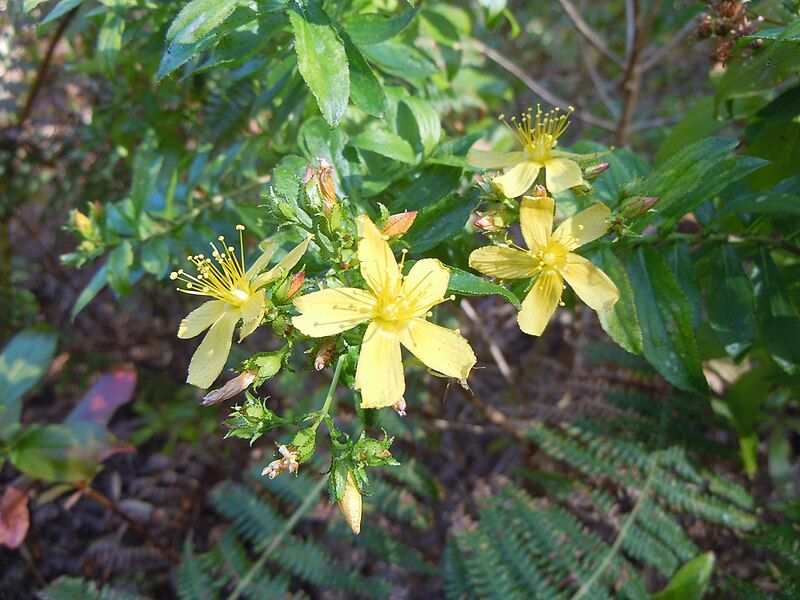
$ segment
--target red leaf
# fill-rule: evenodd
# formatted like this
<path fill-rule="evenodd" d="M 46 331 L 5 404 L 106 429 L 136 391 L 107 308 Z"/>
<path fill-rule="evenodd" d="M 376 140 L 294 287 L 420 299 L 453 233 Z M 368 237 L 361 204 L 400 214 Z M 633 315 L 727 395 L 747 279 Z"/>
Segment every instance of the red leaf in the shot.
<path fill-rule="evenodd" d="M 27 533 L 30 523 L 30 519 L 28 507 L 28 497 L 25 492 L 9 485 L 6 489 L 0 502 L 0 543 L 12 549 L 19 547 L 22 543 Z"/>
<path fill-rule="evenodd" d="M 132 400 L 137 378 L 135 370 L 119 367 L 110 372 L 102 374 L 94 385 L 74 408 L 66 419 L 65 423 L 72 423 L 82 421 L 88 421 L 106 426 L 117 409 Z"/>

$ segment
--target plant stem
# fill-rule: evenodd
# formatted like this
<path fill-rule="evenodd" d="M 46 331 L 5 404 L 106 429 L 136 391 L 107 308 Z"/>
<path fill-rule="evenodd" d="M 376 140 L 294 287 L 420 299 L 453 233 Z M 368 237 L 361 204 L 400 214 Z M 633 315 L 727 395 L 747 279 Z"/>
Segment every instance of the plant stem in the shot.
<path fill-rule="evenodd" d="M 339 356 L 330 386 L 324 402 L 316 421 L 313 426 L 316 429 L 328 413 L 333 399 L 335 395 L 335 391 L 339 380 L 345 357 L 345 354 Z"/>
<path fill-rule="evenodd" d="M 237 600 L 256 575 L 263 567 L 266 561 L 278 546 L 286 535 L 290 533 L 303 514 L 317 498 L 328 479 L 330 473 L 325 473 L 306 497 L 298 508 L 294 512 L 282 528 L 272 539 L 270 543 L 247 572 L 237 583 L 228 600 Z M 338 364 L 334 379 L 338 380 L 337 372 L 340 364 Z"/>

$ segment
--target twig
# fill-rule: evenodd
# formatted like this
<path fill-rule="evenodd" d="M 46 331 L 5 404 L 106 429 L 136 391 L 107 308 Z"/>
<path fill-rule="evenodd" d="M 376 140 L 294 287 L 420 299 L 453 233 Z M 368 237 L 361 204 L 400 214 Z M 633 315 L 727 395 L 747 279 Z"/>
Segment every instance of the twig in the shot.
<path fill-rule="evenodd" d="M 644 57 L 640 65 L 642 72 L 647 72 L 657 65 L 677 48 L 690 33 L 694 31 L 696 27 L 695 20 L 691 19 L 680 29 L 672 37 L 664 46 L 657 50 L 651 51 L 649 56 Z"/>
<path fill-rule="evenodd" d="M 470 320 L 476 327 L 479 333 L 489 347 L 490 352 L 498 367 L 502 375 L 513 389 L 514 381 L 513 375 L 510 367 L 498 345 L 494 341 L 481 320 L 479 316 L 468 300 L 462 298 L 460 305 L 462 309 Z"/>
<path fill-rule="evenodd" d="M 88 485 L 77 485 L 76 487 L 87 496 L 111 512 L 116 516 L 122 519 L 139 535 L 143 537 L 157 550 L 174 565 L 180 562 L 178 557 L 167 547 L 156 540 L 144 526 L 121 510 L 115 501 Z"/>
<path fill-rule="evenodd" d="M 676 116 L 648 119 L 633 123 L 630 128 L 630 132 L 633 133 L 651 128 L 674 124 L 680 122 L 681 117 L 676 115 Z"/>
<path fill-rule="evenodd" d="M 621 58 L 608 47 L 605 43 L 583 19 L 575 6 L 568 0 L 558 0 L 565 12 L 573 22 L 576 28 L 585 38 L 590 43 L 602 54 L 611 60 L 620 67 L 626 66 Z"/>
<path fill-rule="evenodd" d="M 290 533 L 303 514 L 317 499 L 320 492 L 326 483 L 329 476 L 326 472 L 287 521 L 280 531 L 273 537 L 270 543 L 247 572 L 237 583 L 228 600 L 237 600 L 255 576 L 263 567 L 269 557 L 278 546 L 286 535 Z"/>
<path fill-rule="evenodd" d="M 521 81 L 532 91 L 539 96 L 546 102 L 554 106 L 565 107 L 571 103 L 551 92 L 538 82 L 525 73 L 519 66 L 499 52 L 487 46 L 477 38 L 472 38 L 471 43 L 478 51 L 516 77 Z M 572 113 L 575 118 L 589 124 L 594 125 L 609 131 L 616 131 L 613 123 L 595 116 L 582 109 L 577 109 Z"/>
<path fill-rule="evenodd" d="M 626 45 L 630 50 L 626 57 L 626 63 L 621 85 L 623 97 L 622 108 L 617 124 L 615 134 L 615 145 L 624 145 L 630 133 L 641 85 L 641 68 L 638 62 L 639 52 L 641 44 L 639 26 L 639 7 L 638 0 L 625 0 L 627 28 Z"/>
<path fill-rule="evenodd" d="M 595 67 L 589 55 L 585 50 L 585 44 L 581 40 L 581 55 L 585 66 L 591 80 L 596 89 L 601 100 L 614 118 L 619 118 L 619 108 L 609 94 L 607 82 L 604 81 Z"/>

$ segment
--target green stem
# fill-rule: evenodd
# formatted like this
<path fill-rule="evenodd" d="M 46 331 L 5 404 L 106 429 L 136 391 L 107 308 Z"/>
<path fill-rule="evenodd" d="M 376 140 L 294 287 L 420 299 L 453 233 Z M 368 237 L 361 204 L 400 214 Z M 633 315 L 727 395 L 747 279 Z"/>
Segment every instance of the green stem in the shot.
<path fill-rule="evenodd" d="M 332 380 L 324 403 L 321 409 L 316 421 L 313 426 L 315 430 L 329 412 L 332 401 L 333 400 L 338 383 L 345 358 L 345 354 L 339 356 L 334 372 Z"/>
<path fill-rule="evenodd" d="M 653 457 L 645 484 L 641 489 L 639 499 L 626 520 L 621 527 L 616 538 L 604 557 L 585 582 L 572 597 L 571 600 L 578 600 L 588 593 L 592 587 L 605 571 L 613 559 L 617 554 L 621 545 L 635 521 L 638 513 L 641 508 L 645 503 L 656 472 L 659 456 L 657 452 Z"/>
<path fill-rule="evenodd" d="M 327 481 L 329 474 L 325 473 L 276 535 L 272 539 L 267 547 L 261 554 L 255 563 L 249 568 L 247 572 L 237 583 L 228 600 L 237 600 L 259 571 L 263 569 L 264 565 L 269 557 L 275 550 L 281 542 L 293 529 L 296 524 L 309 507 L 318 499 L 319 494 Z"/>

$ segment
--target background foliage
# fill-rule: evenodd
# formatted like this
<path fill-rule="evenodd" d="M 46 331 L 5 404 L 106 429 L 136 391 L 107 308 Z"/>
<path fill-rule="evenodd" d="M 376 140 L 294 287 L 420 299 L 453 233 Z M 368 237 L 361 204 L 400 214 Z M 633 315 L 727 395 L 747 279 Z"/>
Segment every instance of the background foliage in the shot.
<path fill-rule="evenodd" d="M 671 597 L 797 595 L 800 320 L 798 316 L 800 71 L 798 6 L 792 1 L 726 2 L 524 2 L 276 1 L 25 0 L 6 3 L 2 14 L 0 116 L 0 286 L 4 310 L 0 316 L 0 460 L 3 464 L 2 534 L 4 571 L 1 588 L 48 597 L 274 597 L 327 595 L 489 597 Z M 274 439 L 221 442 L 224 410 L 197 407 L 196 393 L 182 385 L 191 350 L 174 338 L 178 322 L 191 306 L 173 292 L 167 275 L 185 256 L 244 221 L 252 242 L 269 237 L 288 247 L 299 238 L 286 223 L 312 226 L 302 177 L 322 157 L 332 164 L 346 210 L 370 213 L 419 211 L 404 239 L 415 258 L 432 255 L 455 268 L 449 287 L 465 299 L 439 320 L 460 324 L 484 366 L 471 377 L 472 393 L 409 368 L 408 418 L 384 410 L 369 428 L 396 436 L 393 453 L 403 465 L 376 472 L 361 535 L 354 538 L 320 494 L 328 464 L 315 460 L 296 477 L 260 478 Z M 510 149 L 511 139 L 495 122 L 498 113 L 514 114 L 536 103 L 577 107 L 565 142 L 573 153 L 599 153 L 610 165 L 585 196 L 569 191 L 557 196 L 559 214 L 566 217 L 599 200 L 613 211 L 616 235 L 589 247 L 589 256 L 618 284 L 622 299 L 599 318 L 570 298 L 542 339 L 518 333 L 511 308 L 520 291 L 474 277 L 465 258 L 482 241 L 470 222 L 488 209 L 464 157 L 475 141 Z M 296 351 L 287 369 L 259 390 L 288 419 L 318 408 L 327 382 L 309 375 L 309 358 Z M 344 393 L 331 413 L 339 426 L 355 435 L 360 416 Z M 274 349 L 272 336 L 262 333 L 233 353 L 232 367 L 254 350 Z M 324 273 L 325 231 L 316 231 L 321 254 L 308 256 L 308 273 Z M 654 211 L 641 211 L 642 198 L 659 198 Z"/>

